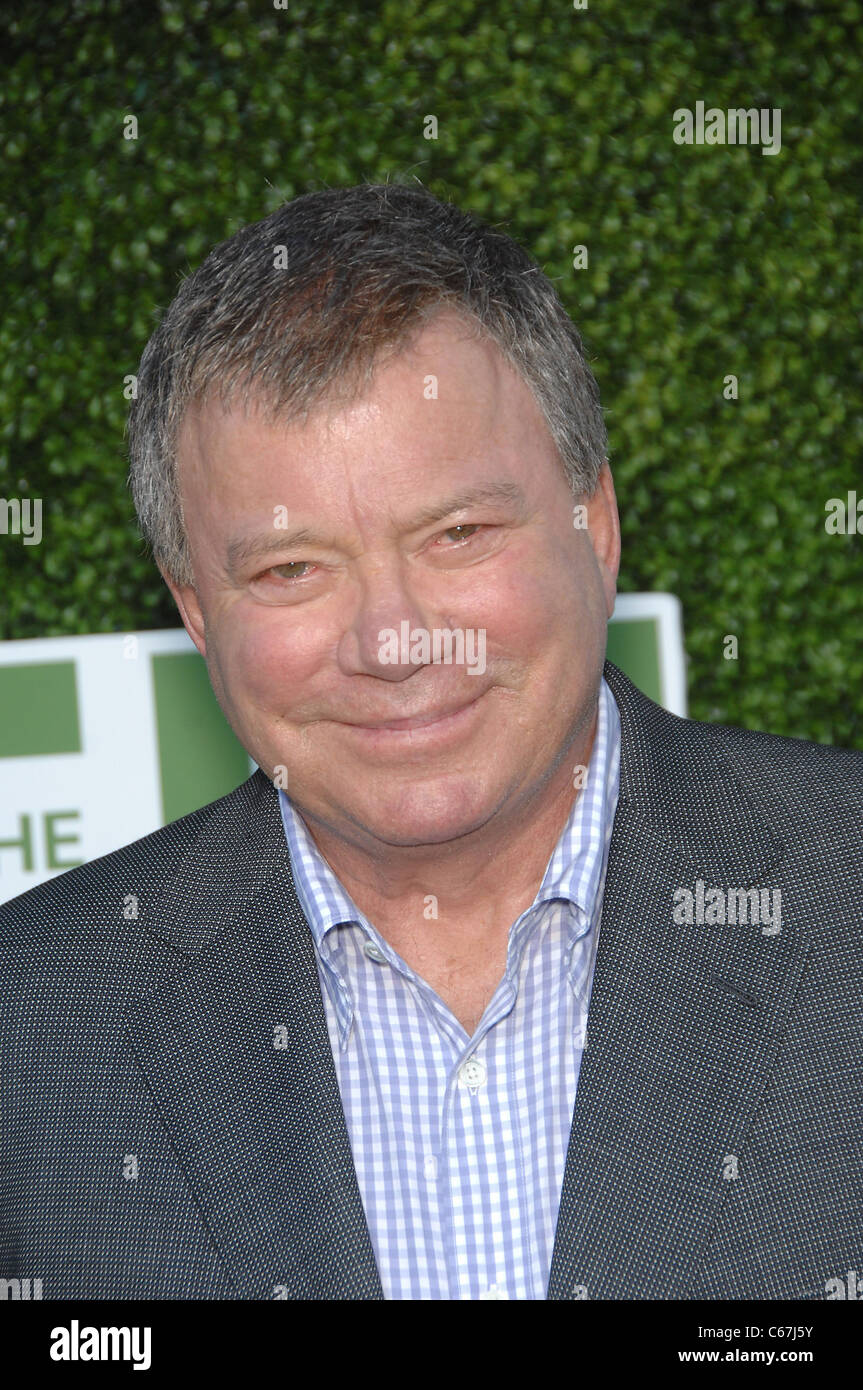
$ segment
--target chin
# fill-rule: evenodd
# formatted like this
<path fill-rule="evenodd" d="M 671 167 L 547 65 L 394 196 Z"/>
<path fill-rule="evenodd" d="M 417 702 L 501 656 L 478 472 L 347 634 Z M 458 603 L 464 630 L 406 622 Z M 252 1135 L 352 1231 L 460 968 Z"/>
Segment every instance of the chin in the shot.
<path fill-rule="evenodd" d="M 387 844 L 403 846 L 444 843 L 467 834 L 485 824 L 493 816 L 497 800 L 474 781 L 464 782 L 454 787 L 450 779 L 445 785 L 423 784 L 402 789 L 397 797 L 393 797 L 391 787 L 384 789 L 380 798 L 367 808 L 356 812 L 356 818 L 378 839 Z"/>

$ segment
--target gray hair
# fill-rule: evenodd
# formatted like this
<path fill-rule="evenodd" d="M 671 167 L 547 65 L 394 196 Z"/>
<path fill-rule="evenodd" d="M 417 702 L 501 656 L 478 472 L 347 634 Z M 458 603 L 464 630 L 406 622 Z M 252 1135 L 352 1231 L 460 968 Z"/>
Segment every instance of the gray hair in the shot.
<path fill-rule="evenodd" d="M 546 421 L 575 496 L 592 495 L 607 452 L 607 436 L 596 382 L 587 362 L 579 334 L 546 274 L 512 238 L 436 197 L 419 184 L 384 183 L 329 189 L 301 195 L 217 246 L 181 286 L 143 352 L 129 418 L 130 485 L 141 529 L 162 569 L 179 584 L 194 583 L 177 477 L 176 440 L 188 406 L 216 395 L 225 406 L 241 395 L 282 421 L 305 415 L 328 396 L 367 385 L 386 351 L 398 350 L 438 310 L 453 309 L 494 345 L 530 387 Z"/>

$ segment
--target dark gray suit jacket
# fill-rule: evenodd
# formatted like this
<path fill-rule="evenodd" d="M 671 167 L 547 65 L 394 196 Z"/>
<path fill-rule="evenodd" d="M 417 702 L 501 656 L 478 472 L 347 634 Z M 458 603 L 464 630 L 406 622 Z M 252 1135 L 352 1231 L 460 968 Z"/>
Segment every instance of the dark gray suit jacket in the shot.
<path fill-rule="evenodd" d="M 829 1282 L 863 1270 L 862 1050 L 863 1038 L 863 754 L 679 719 L 658 708 L 607 663 L 622 722 L 621 791 L 613 830 L 588 1032 L 565 1171 L 548 1298 L 553 1299 L 824 1298 Z M 0 1278 L 42 1279 L 43 1298 L 266 1299 L 381 1299 L 382 1292 L 356 1179 L 325 1022 L 310 932 L 296 896 L 275 790 L 258 772 L 229 796 L 111 855 L 60 876 L 0 908 Z M 754 925 L 675 924 L 673 893 L 700 880 L 708 887 L 779 887 L 783 920 L 778 935 Z M 288 1048 L 273 1046 L 277 1027 L 288 1029 Z"/>

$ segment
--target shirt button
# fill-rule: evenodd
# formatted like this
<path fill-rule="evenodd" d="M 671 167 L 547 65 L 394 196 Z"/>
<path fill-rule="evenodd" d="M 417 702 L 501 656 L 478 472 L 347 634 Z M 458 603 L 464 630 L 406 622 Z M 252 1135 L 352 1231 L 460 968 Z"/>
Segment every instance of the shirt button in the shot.
<path fill-rule="evenodd" d="M 424 1161 L 424 1175 L 428 1180 L 432 1181 L 437 1178 L 438 1170 L 438 1161 L 436 1156 L 432 1155 L 427 1155 Z"/>
<path fill-rule="evenodd" d="M 487 1290 L 479 1295 L 479 1301 L 502 1300 L 508 1300 L 508 1294 L 495 1283 Z"/>
<path fill-rule="evenodd" d="M 364 954 L 370 959 L 378 963 L 386 963 L 386 957 L 383 952 L 373 940 L 366 940 L 363 946 Z"/>
<path fill-rule="evenodd" d="M 459 1079 L 460 1085 L 469 1089 L 474 1093 L 481 1086 L 485 1083 L 487 1075 L 486 1064 L 474 1057 L 466 1060 L 459 1068 Z"/>

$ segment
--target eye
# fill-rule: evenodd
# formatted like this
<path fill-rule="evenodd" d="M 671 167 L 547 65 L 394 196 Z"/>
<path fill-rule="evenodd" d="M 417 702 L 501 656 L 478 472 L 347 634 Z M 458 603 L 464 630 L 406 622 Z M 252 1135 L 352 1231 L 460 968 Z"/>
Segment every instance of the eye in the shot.
<path fill-rule="evenodd" d="M 481 529 L 479 524 L 459 524 L 449 528 L 441 534 L 448 536 L 454 533 L 459 532 L 465 533 L 466 532 L 476 533 Z M 457 537 L 457 541 L 466 541 L 472 539 L 472 535 L 467 535 L 463 534 Z"/>
<path fill-rule="evenodd" d="M 303 567 L 309 568 L 310 562 L 302 561 L 294 561 L 272 567 L 267 573 L 281 579 L 293 580 L 305 577 L 304 575 L 293 572 L 291 572 Z"/>

